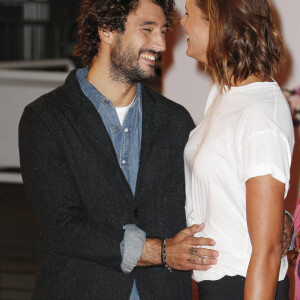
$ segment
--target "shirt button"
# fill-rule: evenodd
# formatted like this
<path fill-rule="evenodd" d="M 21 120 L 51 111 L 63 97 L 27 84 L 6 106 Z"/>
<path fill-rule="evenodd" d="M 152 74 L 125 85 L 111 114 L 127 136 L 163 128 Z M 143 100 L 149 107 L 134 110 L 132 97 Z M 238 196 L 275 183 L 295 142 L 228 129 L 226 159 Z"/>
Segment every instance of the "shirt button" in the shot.
<path fill-rule="evenodd" d="M 138 209 L 137 208 L 133 210 L 133 215 L 136 219 L 138 216 Z"/>
<path fill-rule="evenodd" d="M 126 164 L 126 160 L 122 160 L 122 164 Z"/>
<path fill-rule="evenodd" d="M 127 128 L 125 128 L 124 131 L 126 133 L 130 130 Z"/>
<path fill-rule="evenodd" d="M 105 102 L 107 104 L 109 104 L 109 100 L 106 99 Z"/>
<path fill-rule="evenodd" d="M 119 127 L 116 127 L 115 130 L 116 131 L 118 132 L 120 130 Z"/>

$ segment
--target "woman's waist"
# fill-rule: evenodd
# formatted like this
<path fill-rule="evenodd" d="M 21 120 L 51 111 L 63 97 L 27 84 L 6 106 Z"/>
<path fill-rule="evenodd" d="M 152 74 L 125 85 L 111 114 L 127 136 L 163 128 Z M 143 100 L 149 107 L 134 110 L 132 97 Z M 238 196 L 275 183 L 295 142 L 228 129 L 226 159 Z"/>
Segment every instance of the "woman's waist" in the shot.
<path fill-rule="evenodd" d="M 216 265 L 211 266 L 211 268 L 206 271 L 193 271 L 193 279 L 198 282 L 206 280 L 218 280 L 225 276 L 234 276 L 238 275 L 246 277 L 250 259 L 246 254 L 243 258 L 243 256 L 236 257 L 234 256 L 229 258 L 229 255 L 227 258 L 219 259 Z M 288 267 L 288 261 L 286 256 L 281 259 L 281 263 L 278 278 L 278 282 L 284 279 L 287 273 Z"/>
<path fill-rule="evenodd" d="M 251 253 L 252 249 L 251 247 L 251 243 L 246 222 L 241 222 L 237 223 L 233 222 L 204 222 L 205 228 L 200 232 L 194 235 L 197 237 L 202 237 L 209 238 L 213 239 L 216 243 L 215 247 L 221 249 L 225 253 Z"/>

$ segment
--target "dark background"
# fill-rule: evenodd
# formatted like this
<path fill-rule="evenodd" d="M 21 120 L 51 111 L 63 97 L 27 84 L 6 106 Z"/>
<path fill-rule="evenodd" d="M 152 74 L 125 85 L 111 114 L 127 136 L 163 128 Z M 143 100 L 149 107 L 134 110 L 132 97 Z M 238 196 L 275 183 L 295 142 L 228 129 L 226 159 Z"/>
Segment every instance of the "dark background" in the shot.
<path fill-rule="evenodd" d="M 70 57 L 73 51 L 77 39 L 76 28 L 77 30 L 76 18 L 78 17 L 80 9 L 80 1 L 74 0 L 22 1 L 6 1 L 0 0 L 0 34 L 2 42 L 0 49 L 0 61 L 8 61 L 38 59 L 44 59 Z M 25 43 L 28 45 L 27 54 L 25 54 Z M 39 47 L 38 51 L 34 50 Z"/>

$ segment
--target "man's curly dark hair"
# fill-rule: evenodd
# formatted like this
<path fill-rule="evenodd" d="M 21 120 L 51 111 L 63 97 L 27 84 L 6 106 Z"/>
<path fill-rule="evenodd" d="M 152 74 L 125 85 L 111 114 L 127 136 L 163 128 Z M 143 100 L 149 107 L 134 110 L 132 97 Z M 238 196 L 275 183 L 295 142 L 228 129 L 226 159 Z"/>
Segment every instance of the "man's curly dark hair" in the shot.
<path fill-rule="evenodd" d="M 139 4 L 139 0 L 84 0 L 82 3 L 80 15 L 78 19 L 78 30 L 79 40 L 74 52 L 73 55 L 80 57 L 84 67 L 90 67 L 93 58 L 97 55 L 101 42 L 98 32 L 98 28 L 105 29 L 122 33 L 125 31 L 125 25 L 128 15 L 137 9 Z M 171 26 L 176 15 L 175 4 L 174 0 L 150 0 L 162 8 L 166 17 L 168 27 Z"/>

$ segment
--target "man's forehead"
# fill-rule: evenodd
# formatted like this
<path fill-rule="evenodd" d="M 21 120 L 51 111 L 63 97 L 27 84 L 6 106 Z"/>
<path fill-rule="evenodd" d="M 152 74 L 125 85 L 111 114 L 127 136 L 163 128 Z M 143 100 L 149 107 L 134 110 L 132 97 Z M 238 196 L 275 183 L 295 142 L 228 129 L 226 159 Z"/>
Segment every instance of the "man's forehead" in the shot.
<path fill-rule="evenodd" d="M 163 8 L 149 0 L 140 0 L 139 6 L 138 6 L 136 10 L 129 14 L 127 21 L 131 23 L 133 22 L 137 25 L 154 25 L 162 27 L 167 26 L 167 23 Z"/>

